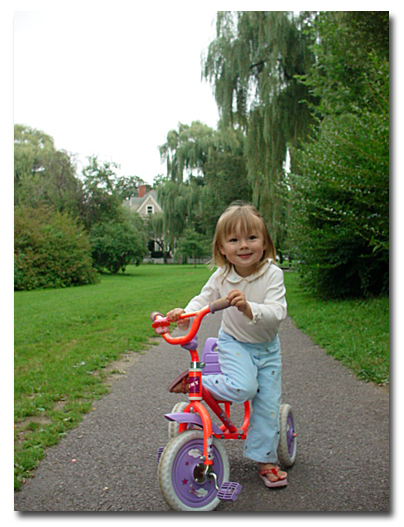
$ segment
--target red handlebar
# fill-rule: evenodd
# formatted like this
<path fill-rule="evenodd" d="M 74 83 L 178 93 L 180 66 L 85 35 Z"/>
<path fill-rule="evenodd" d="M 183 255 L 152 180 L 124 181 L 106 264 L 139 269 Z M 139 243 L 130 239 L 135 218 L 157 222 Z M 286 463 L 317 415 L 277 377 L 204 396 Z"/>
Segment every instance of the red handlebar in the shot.
<path fill-rule="evenodd" d="M 180 320 L 192 317 L 194 317 L 191 327 L 187 335 L 179 337 L 171 337 L 168 331 L 171 322 L 168 317 L 163 317 L 162 313 L 154 312 L 150 315 L 153 322 L 152 326 L 157 333 L 161 334 L 166 341 L 171 344 L 183 345 L 189 343 L 196 335 L 200 326 L 203 317 L 209 313 L 214 313 L 217 311 L 225 309 L 231 305 L 225 296 L 211 303 L 197 312 L 184 314 L 180 316 Z"/>

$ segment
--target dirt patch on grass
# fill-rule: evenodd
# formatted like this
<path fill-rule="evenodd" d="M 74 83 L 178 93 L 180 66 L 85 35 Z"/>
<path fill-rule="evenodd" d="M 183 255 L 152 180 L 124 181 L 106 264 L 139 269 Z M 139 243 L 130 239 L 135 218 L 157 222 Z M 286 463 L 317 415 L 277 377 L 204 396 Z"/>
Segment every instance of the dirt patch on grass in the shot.
<path fill-rule="evenodd" d="M 15 433 L 15 443 L 19 444 L 25 441 L 28 435 L 35 430 L 39 429 L 51 423 L 51 419 L 45 416 L 30 416 L 14 424 Z"/>
<path fill-rule="evenodd" d="M 128 369 L 139 360 L 140 356 L 142 356 L 145 352 L 147 350 L 158 344 L 162 340 L 158 337 L 154 337 L 156 338 L 151 338 L 144 348 L 144 351 L 136 352 L 133 350 L 127 350 L 123 353 L 119 359 L 108 364 L 102 371 L 107 375 L 106 384 L 111 385 L 115 381 L 125 374 L 127 369 Z"/>

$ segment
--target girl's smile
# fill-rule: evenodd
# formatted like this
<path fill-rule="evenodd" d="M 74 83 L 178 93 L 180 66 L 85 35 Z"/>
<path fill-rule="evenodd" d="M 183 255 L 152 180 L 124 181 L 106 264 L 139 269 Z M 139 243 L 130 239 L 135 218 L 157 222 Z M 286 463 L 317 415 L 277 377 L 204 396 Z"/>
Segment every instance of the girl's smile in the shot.
<path fill-rule="evenodd" d="M 222 241 L 220 250 L 222 254 L 226 256 L 227 260 L 234 265 L 236 272 L 241 276 L 245 277 L 255 272 L 257 265 L 261 259 L 265 248 L 264 238 L 261 233 L 259 231 L 245 234 L 237 233 L 233 232 Z"/>

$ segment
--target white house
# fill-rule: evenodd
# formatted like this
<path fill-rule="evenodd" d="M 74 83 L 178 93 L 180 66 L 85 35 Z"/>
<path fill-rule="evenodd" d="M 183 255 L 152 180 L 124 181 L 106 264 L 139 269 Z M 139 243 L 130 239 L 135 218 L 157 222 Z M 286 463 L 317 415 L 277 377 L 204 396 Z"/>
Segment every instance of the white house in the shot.
<path fill-rule="evenodd" d="M 146 192 L 146 186 L 141 184 L 138 188 L 138 196 L 125 200 L 124 204 L 132 211 L 144 216 L 157 213 L 162 212 L 162 208 L 157 201 L 157 193 L 153 190 Z"/>
<path fill-rule="evenodd" d="M 124 201 L 124 205 L 128 207 L 133 212 L 135 212 L 142 216 L 154 215 L 163 211 L 157 200 L 157 193 L 153 190 L 146 192 L 146 185 L 140 185 L 138 188 L 138 197 L 132 197 Z M 161 251 L 161 241 L 159 242 L 155 240 L 150 240 L 148 246 L 151 253 Z"/>

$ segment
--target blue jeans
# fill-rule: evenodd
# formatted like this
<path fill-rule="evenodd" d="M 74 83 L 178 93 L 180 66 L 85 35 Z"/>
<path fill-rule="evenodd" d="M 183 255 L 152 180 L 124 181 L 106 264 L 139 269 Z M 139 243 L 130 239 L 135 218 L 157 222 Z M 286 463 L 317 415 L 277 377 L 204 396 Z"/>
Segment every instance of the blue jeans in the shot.
<path fill-rule="evenodd" d="M 203 376 L 203 385 L 219 400 L 225 400 L 233 402 L 243 402 L 247 400 L 252 400 L 253 411 L 250 420 L 250 424 L 244 448 L 244 456 L 262 463 L 278 463 L 277 451 L 279 439 L 279 411 L 281 403 L 281 352 L 279 339 L 277 335 L 271 342 L 257 343 L 241 343 L 220 329 L 218 341 L 219 363 L 223 374 Z"/>

